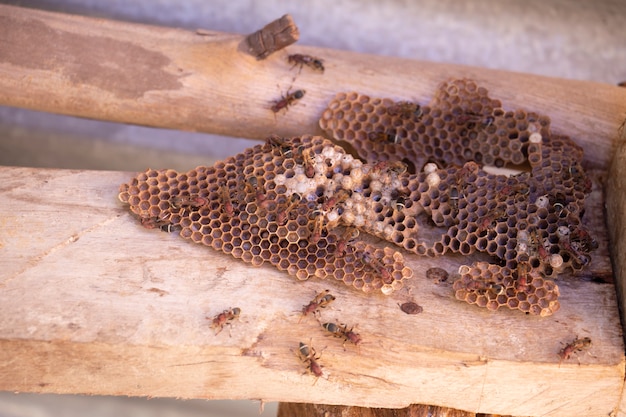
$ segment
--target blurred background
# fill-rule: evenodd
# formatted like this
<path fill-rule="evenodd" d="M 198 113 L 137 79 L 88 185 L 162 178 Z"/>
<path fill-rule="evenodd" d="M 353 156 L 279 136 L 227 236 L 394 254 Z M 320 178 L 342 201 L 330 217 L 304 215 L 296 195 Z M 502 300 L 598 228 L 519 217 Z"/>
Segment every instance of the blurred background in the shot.
<path fill-rule="evenodd" d="M 286 13 L 291 14 L 300 30 L 300 44 L 424 60 L 492 68 L 564 78 L 595 81 L 614 85 L 626 80 L 626 0 L 551 0 L 319 0 L 314 2 L 233 0 L 108 0 L 22 0 L 0 2 L 19 6 L 195 30 L 199 28 L 245 34 L 253 32 Z M 93 121 L 0 106 L 0 165 L 79 169 L 142 171 L 148 167 L 187 170 L 199 165 L 209 165 L 255 144 L 252 140 Z M 250 401 L 214 401 L 71 396 L 0 393 L 0 417 L 35 416 L 103 416 L 147 415 L 187 417 L 198 416 L 259 416 L 259 403 Z M 263 416 L 276 415 L 276 403 L 266 405 Z"/>

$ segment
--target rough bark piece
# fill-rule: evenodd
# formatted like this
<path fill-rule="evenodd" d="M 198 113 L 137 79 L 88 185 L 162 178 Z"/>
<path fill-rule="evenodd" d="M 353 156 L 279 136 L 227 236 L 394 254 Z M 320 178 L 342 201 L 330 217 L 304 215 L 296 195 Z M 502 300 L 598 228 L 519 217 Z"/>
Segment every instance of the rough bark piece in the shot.
<path fill-rule="evenodd" d="M 275 52 L 280 50 L 296 42 L 299 38 L 299 31 L 291 16 L 287 14 L 265 26 L 261 29 L 249 35 L 245 39 L 248 47 L 248 51 L 259 60 L 264 59 Z"/>
<path fill-rule="evenodd" d="M 277 417 L 292 417 L 296 416 L 305 417 L 328 417 L 332 416 L 351 417 L 476 417 L 475 413 L 435 406 L 423 405 L 412 405 L 403 409 L 388 409 L 338 406 L 333 406 L 317 404 L 293 403 L 280 403 L 278 410 Z"/>

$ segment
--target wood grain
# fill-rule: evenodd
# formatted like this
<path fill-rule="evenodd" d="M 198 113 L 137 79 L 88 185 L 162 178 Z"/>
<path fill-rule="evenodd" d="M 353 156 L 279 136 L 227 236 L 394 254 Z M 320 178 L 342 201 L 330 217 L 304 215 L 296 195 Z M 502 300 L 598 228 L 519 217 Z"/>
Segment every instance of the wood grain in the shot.
<path fill-rule="evenodd" d="M 263 138 L 272 133 L 287 136 L 319 133 L 318 120 L 327 103 L 340 91 L 356 91 L 374 96 L 428 102 L 441 82 L 450 78 L 473 78 L 508 108 L 520 107 L 551 115 L 554 130 L 571 136 L 587 149 L 587 161 L 593 166 L 606 169 L 613 151 L 616 133 L 626 111 L 626 89 L 598 83 L 550 78 L 525 74 L 354 53 L 343 51 L 292 45 L 259 62 L 239 47 L 245 36 L 206 31 L 196 32 L 60 14 L 5 5 L 0 5 L 0 97 L 0 104 L 111 121 L 251 138 Z M 285 58 L 292 53 L 310 54 L 324 59 L 325 73 L 292 67 Z M 305 97 L 287 111 L 274 115 L 269 107 L 291 88 L 307 90 Z"/>
<path fill-rule="evenodd" d="M 116 198 L 119 184 L 131 179 L 132 173 L 85 171 L 45 170 L 6 167 L 0 169 L 0 305 L 0 390 L 225 399 L 256 399 L 391 408 L 423 403 L 471 411 L 516 415 L 605 415 L 616 406 L 622 389 L 624 366 L 622 337 L 613 285 L 570 279 L 560 281 L 562 309 L 554 316 L 542 319 L 507 310 L 494 314 L 454 300 L 450 285 L 437 285 L 425 278 L 425 269 L 439 265 L 452 272 L 463 259 L 406 257 L 416 274 L 409 288 L 390 297 L 363 294 L 339 284 L 315 280 L 300 282 L 270 267 L 253 268 L 229 256 L 183 240 L 175 235 L 141 228 Z M 364 340 L 359 350 L 326 336 L 316 320 L 307 317 L 299 324 L 301 307 L 316 293 L 328 287 L 337 298 L 332 308 L 324 311 L 321 318 L 354 324 Z M 294 354 L 300 341 L 309 342 L 320 352 L 324 376 L 316 380 Z M 559 365 L 557 352 L 576 335 L 592 337 L 592 351 Z M 242 309 L 241 319 L 216 337 L 207 318 L 235 305 Z M 424 307 L 420 315 L 406 315 L 397 305 L 411 299 Z"/>

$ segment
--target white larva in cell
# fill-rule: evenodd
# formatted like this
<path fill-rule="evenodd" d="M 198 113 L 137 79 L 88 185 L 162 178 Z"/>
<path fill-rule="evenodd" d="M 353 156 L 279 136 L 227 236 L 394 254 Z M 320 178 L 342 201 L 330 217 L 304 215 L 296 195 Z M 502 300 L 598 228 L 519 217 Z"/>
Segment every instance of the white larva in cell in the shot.
<path fill-rule="evenodd" d="M 347 164 L 351 164 L 354 158 L 349 154 L 344 154 L 342 157 L 342 163 Z"/>
<path fill-rule="evenodd" d="M 428 174 L 426 178 L 426 182 L 430 188 L 433 188 L 438 186 L 441 181 L 440 176 L 435 172 L 431 172 L 433 173 Z"/>
<path fill-rule="evenodd" d="M 558 237 L 563 238 L 569 236 L 570 232 L 569 228 L 566 226 L 559 226 L 556 232 Z"/>
<path fill-rule="evenodd" d="M 319 181 L 319 178 L 315 178 L 311 179 L 308 179 L 307 183 L 307 187 L 310 192 L 315 191 L 318 186 L 319 185 L 324 183 L 326 181 Z"/>
<path fill-rule="evenodd" d="M 308 182 L 303 181 L 296 184 L 295 188 L 295 192 L 302 195 L 303 194 L 307 193 L 309 191 Z"/>
<path fill-rule="evenodd" d="M 533 132 L 529 137 L 529 143 L 541 143 L 542 141 L 542 135 L 538 132 Z"/>
<path fill-rule="evenodd" d="M 327 214 L 326 217 L 329 223 L 333 223 L 337 221 L 339 217 L 339 215 L 336 209 Z"/>
<path fill-rule="evenodd" d="M 394 288 L 393 285 L 385 284 L 381 287 L 381 293 L 382 291 L 383 295 L 389 295 L 393 293 L 394 292 Z"/>
<path fill-rule="evenodd" d="M 552 254 L 549 259 L 550 266 L 555 269 L 558 269 L 562 267 L 564 262 L 562 256 L 558 254 Z"/>
<path fill-rule="evenodd" d="M 348 210 L 344 211 L 341 217 L 344 223 L 345 221 L 346 225 L 352 225 L 354 222 L 356 218 L 356 217 L 353 211 L 351 210 Z"/>
<path fill-rule="evenodd" d="M 543 195 L 538 197 L 537 198 L 535 202 L 535 203 L 538 208 L 547 208 L 549 204 L 549 200 L 547 196 L 545 195 Z"/>
<path fill-rule="evenodd" d="M 274 181 L 276 185 L 285 185 L 286 179 L 285 175 L 281 174 L 277 174 L 274 178 Z"/>
<path fill-rule="evenodd" d="M 467 265 L 461 265 L 458 270 L 458 273 L 461 275 L 465 275 L 469 274 L 470 270 L 470 267 Z"/>
<path fill-rule="evenodd" d="M 342 188 L 346 189 L 347 190 L 351 190 L 353 187 L 354 183 L 354 179 L 349 175 L 345 175 L 347 176 L 343 176 L 341 183 Z"/>
<path fill-rule="evenodd" d="M 363 215 L 357 215 L 355 216 L 354 225 L 357 227 L 361 227 L 365 224 L 365 220 Z"/>
<path fill-rule="evenodd" d="M 308 179 L 304 173 L 297 173 L 293 178 L 295 183 L 301 183 L 307 181 Z"/>
<path fill-rule="evenodd" d="M 379 234 L 383 232 L 385 226 L 384 223 L 380 222 L 375 222 L 373 227 L 374 233 L 379 233 Z"/>
<path fill-rule="evenodd" d="M 423 169 L 424 173 L 429 174 L 434 172 L 437 171 L 438 168 L 436 164 L 434 163 L 429 163 L 425 164 Z"/>
<path fill-rule="evenodd" d="M 342 154 L 335 153 L 329 158 L 331 166 L 334 166 L 341 162 L 342 157 Z"/>
<path fill-rule="evenodd" d="M 380 181 L 376 180 L 374 180 L 370 182 L 370 188 L 372 192 L 377 192 L 381 191 L 383 185 Z"/>
<path fill-rule="evenodd" d="M 353 179 L 355 182 L 359 182 L 362 180 L 363 176 L 363 172 L 361 168 L 360 167 L 356 167 L 351 170 L 350 175 Z"/>
<path fill-rule="evenodd" d="M 518 242 L 523 242 L 528 243 L 530 238 L 529 233 L 525 230 L 519 230 L 517 234 L 517 238 Z"/>
<path fill-rule="evenodd" d="M 322 159 L 330 158 L 335 153 L 332 147 L 327 146 L 322 149 L 321 156 L 324 158 Z"/>

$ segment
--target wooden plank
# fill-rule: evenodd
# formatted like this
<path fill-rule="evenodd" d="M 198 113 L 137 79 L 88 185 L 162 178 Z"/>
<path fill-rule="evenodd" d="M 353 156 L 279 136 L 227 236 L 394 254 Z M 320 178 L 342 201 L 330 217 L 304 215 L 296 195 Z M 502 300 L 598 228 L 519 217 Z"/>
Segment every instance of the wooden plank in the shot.
<path fill-rule="evenodd" d="M 623 255 L 626 253 L 626 212 L 624 209 L 624 203 L 626 200 L 626 185 L 623 180 L 626 175 L 626 131 L 620 130 L 621 140 L 613 160 L 610 167 L 607 183 L 607 192 L 606 207 L 608 224 L 610 224 L 609 231 L 609 236 L 611 244 L 611 253 L 613 261 L 615 274 L 615 281 L 619 302 L 620 300 L 620 312 L 622 323 L 626 323 L 626 312 L 624 312 L 626 296 L 626 262 Z M 626 416 L 626 394 L 623 390 L 620 401 L 619 412 L 615 415 L 621 417 Z M 623 122 L 626 124 L 626 117 Z"/>
<path fill-rule="evenodd" d="M 111 121 L 260 139 L 272 133 L 288 136 L 319 133 L 318 120 L 327 103 L 340 91 L 355 91 L 376 96 L 427 102 L 441 82 L 450 78 L 473 78 L 508 108 L 520 107 L 551 115 L 554 130 L 572 136 L 587 149 L 587 159 L 591 165 L 606 169 L 610 160 L 616 131 L 626 110 L 626 89 L 590 82 L 559 79 L 456 65 L 432 63 L 293 45 L 259 62 L 241 47 L 244 36 L 206 31 L 197 32 L 60 14 L 5 5 L 0 6 L 0 104 Z M 323 58 L 326 71 L 322 74 L 305 68 L 301 71 L 287 62 L 287 56 L 294 53 L 303 53 Z M 269 107 L 291 88 L 307 90 L 305 97 L 287 111 L 275 115 Z"/>
<path fill-rule="evenodd" d="M 225 399 L 251 399 L 392 408 L 424 403 L 477 412 L 512 415 L 605 416 L 618 404 L 624 377 L 624 349 L 613 285 L 570 279 L 561 280 L 561 310 L 545 319 L 510 311 L 491 313 L 455 300 L 450 285 L 437 285 L 425 278 L 425 269 L 437 265 L 453 271 L 460 259 L 407 257 L 407 264 L 416 272 L 409 288 L 388 297 L 377 294 L 366 295 L 336 283 L 313 280 L 302 283 L 270 267 L 253 268 L 229 256 L 183 240 L 176 235 L 141 228 L 116 198 L 118 187 L 133 175 L 122 172 L 43 170 L 4 167 L 0 169 L 0 320 L 0 390 Z M 325 335 L 316 320 L 308 317 L 299 323 L 301 306 L 326 287 L 338 298 L 321 318 L 355 324 L 364 341 L 358 350 Z M 320 353 L 324 376 L 318 379 L 308 374 L 295 353 L 300 341 L 311 343 Z M 589 354 L 558 364 L 557 352 L 576 335 L 592 337 L 593 346 Z M 207 318 L 235 305 L 243 310 L 239 321 L 216 337 Z M 425 310 L 419 315 L 405 315 L 397 305 L 412 298 Z"/>

